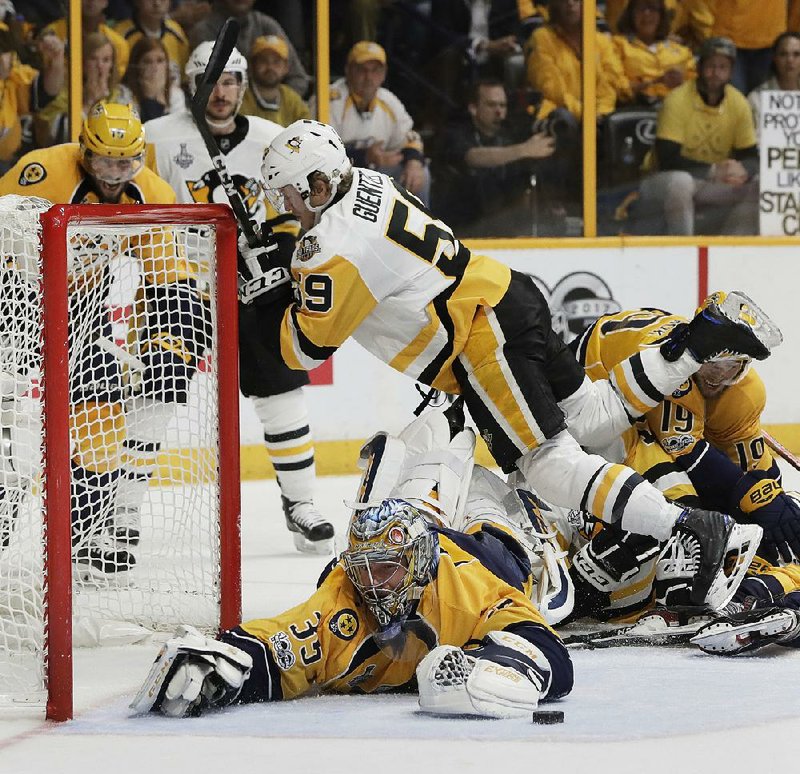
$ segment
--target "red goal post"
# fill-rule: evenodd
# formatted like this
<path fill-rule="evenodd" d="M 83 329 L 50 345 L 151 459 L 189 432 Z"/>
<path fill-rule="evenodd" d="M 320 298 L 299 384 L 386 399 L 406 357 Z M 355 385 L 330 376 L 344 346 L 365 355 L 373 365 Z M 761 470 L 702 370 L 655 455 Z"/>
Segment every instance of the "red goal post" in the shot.
<path fill-rule="evenodd" d="M 26 282 L 24 292 L 5 290 L 5 303 L 14 306 L 0 335 L 8 351 L 2 369 L 17 375 L 26 369 L 23 398 L 3 398 L 11 416 L 34 393 L 40 402 L 41 446 L 31 456 L 41 456 L 41 470 L 28 478 L 25 491 L 10 498 L 16 478 L 5 478 L 0 493 L 15 504 L 3 510 L 7 523 L 0 555 L 0 574 L 12 591 L 0 590 L 0 699 L 17 706 L 36 704 L 39 693 L 45 693 L 46 716 L 57 721 L 72 718 L 73 690 L 72 667 L 73 617 L 81 616 L 81 626 L 111 619 L 155 631 L 168 631 L 197 613 L 198 625 L 212 631 L 237 625 L 241 618 L 236 223 L 227 205 L 54 205 L 38 213 L 40 242 L 39 283 Z M 76 579 L 76 470 L 85 465 L 99 481 L 118 486 L 127 429 L 135 425 L 136 402 L 129 397 L 77 398 L 80 380 L 104 385 L 112 379 L 106 372 L 86 376 L 87 365 L 103 358 L 95 346 L 98 327 L 111 332 L 110 299 L 114 293 L 131 301 L 116 328 L 127 328 L 105 348 L 119 355 L 113 373 L 124 373 L 137 358 L 127 352 L 147 311 L 142 288 L 185 278 L 188 267 L 198 275 L 191 280 L 203 288 L 202 313 L 196 324 L 209 336 L 185 401 L 174 400 L 173 417 L 164 422 L 167 438 L 147 479 L 141 542 L 137 538 L 135 567 L 108 580 Z M 26 338 L 18 331 L 9 333 L 21 304 L 42 332 L 40 360 L 31 355 L 23 366 L 10 343 Z M 7 276 L 21 266 L 15 255 L 34 237 L 22 226 L 22 238 L 3 224 L 0 242 Z M 22 565 L 17 555 L 27 554 L 39 535 L 43 553 L 41 564 Z M 41 670 L 43 692 L 28 686 L 26 672 Z M 107 506 L 112 496 L 96 487 L 91 495 Z M 40 646 L 39 661 L 28 661 Z"/>

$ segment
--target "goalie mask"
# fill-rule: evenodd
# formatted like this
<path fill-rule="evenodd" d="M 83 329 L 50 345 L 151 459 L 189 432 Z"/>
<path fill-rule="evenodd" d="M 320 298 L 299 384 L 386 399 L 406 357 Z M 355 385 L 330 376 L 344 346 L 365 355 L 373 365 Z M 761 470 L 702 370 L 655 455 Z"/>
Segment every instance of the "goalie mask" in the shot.
<path fill-rule="evenodd" d="M 81 164 L 90 176 L 110 186 L 117 186 L 132 179 L 142 169 L 145 144 L 145 132 L 139 117 L 135 110 L 129 105 L 100 101 L 91 108 L 82 126 L 79 141 Z"/>
<path fill-rule="evenodd" d="M 410 613 L 413 603 L 420 598 L 425 587 L 435 575 L 438 553 L 438 541 L 422 514 L 405 500 L 387 498 L 379 505 L 357 512 L 350 523 L 347 548 L 342 555 L 346 574 L 378 623 L 380 632 L 393 636 Z"/>
<path fill-rule="evenodd" d="M 339 184 L 352 169 L 344 144 L 336 131 L 328 125 L 308 119 L 302 119 L 291 124 L 274 138 L 264 153 L 262 167 L 265 195 L 278 213 L 286 212 L 282 190 L 286 186 L 293 186 L 304 201 L 307 208 L 313 212 L 321 212 L 335 197 Z M 326 177 L 331 186 L 331 195 L 325 203 L 313 207 L 309 202 L 311 191 L 311 176 L 318 172 Z"/>

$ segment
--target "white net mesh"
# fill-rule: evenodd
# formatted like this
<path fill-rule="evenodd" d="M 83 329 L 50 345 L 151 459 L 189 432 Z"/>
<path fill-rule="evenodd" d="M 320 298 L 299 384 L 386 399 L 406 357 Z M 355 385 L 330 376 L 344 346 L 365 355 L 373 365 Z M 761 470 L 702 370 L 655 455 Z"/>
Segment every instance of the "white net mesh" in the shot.
<path fill-rule="evenodd" d="M 217 371 L 213 348 L 217 319 L 214 282 L 215 232 L 213 226 L 88 224 L 78 220 L 67 228 L 68 268 L 69 396 L 46 396 L 69 401 L 73 616 L 76 639 L 108 636 L 113 645 L 114 623 L 130 642 L 138 625 L 148 630 L 172 629 L 180 622 L 211 632 L 219 626 L 220 586 Z M 4 261 L 0 293 L 0 386 L 2 390 L 0 528 L 0 703 L 41 702 L 46 695 L 46 599 L 42 588 L 45 544 L 42 504 L 48 481 L 40 419 L 46 379 L 42 363 L 43 330 L 40 273 L 49 248 L 40 249 L 39 213 L 48 205 L 6 196 L 0 199 L 0 247 Z"/>

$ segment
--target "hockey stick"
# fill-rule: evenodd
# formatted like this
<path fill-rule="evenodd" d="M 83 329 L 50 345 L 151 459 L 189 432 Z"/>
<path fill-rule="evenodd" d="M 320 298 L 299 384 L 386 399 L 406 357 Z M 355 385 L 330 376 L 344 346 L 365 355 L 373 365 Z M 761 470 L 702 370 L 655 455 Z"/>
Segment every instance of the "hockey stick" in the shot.
<path fill-rule="evenodd" d="M 712 619 L 712 614 L 699 611 L 695 612 L 659 609 L 645 614 L 636 623 L 616 628 L 563 636 L 563 643 L 568 647 L 582 647 L 590 649 L 616 647 L 680 645 L 687 644 L 700 627 Z"/>
<path fill-rule="evenodd" d="M 234 18 L 228 18 L 219 32 L 204 73 L 192 99 L 190 109 L 197 128 L 209 154 L 213 165 L 219 176 L 222 185 L 231 207 L 250 248 L 257 248 L 263 245 L 263 237 L 251 219 L 228 171 L 225 159 L 207 121 L 206 110 L 212 91 L 223 72 L 226 64 L 235 46 L 239 32 L 239 24 Z"/>
<path fill-rule="evenodd" d="M 762 428 L 762 434 L 767 445 L 780 457 L 796 470 L 800 471 L 800 459 Z"/>

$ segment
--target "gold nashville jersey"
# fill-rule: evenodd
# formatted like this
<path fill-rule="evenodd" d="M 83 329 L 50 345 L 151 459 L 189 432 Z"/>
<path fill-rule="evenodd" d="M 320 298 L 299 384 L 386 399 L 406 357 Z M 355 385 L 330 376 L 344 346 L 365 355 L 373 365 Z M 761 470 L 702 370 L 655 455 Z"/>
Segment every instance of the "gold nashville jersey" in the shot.
<path fill-rule="evenodd" d="M 425 655 L 436 646 L 447 644 L 458 646 L 478 642 L 490 632 L 527 622 L 550 629 L 529 598 L 488 570 L 474 555 L 463 549 L 445 535 L 439 534 L 440 555 L 436 577 L 425 589 L 407 624 L 409 633 L 399 654 L 392 656 L 381 650 L 373 637 L 374 622 L 339 563 L 307 601 L 273 618 L 252 620 L 239 627 L 265 644 L 269 654 L 271 693 L 266 699 L 291 699 L 307 693 L 312 686 L 333 693 L 370 693 L 405 686 L 414 677 L 416 667 Z"/>
<path fill-rule="evenodd" d="M 665 400 L 646 414 L 647 427 L 666 451 L 675 456 L 691 453 L 698 441 L 704 439 L 724 453 L 744 470 L 769 469 L 774 462 L 761 433 L 760 417 L 765 407 L 766 395 L 764 384 L 756 372 L 751 368 L 740 381 L 730 386 L 718 397 L 704 399 L 694 380 L 687 381 Z M 606 379 L 614 367 L 641 349 L 650 346 L 656 346 L 678 323 L 687 322 L 684 318 L 656 309 L 639 309 L 601 317 L 581 336 L 577 356 L 592 380 Z"/>
<path fill-rule="evenodd" d="M 351 189 L 323 214 L 320 222 L 299 239 L 292 261 L 292 272 L 296 285 L 296 301 L 284 315 L 281 331 L 281 347 L 284 360 L 293 369 L 311 369 L 327 359 L 350 336 L 380 360 L 423 383 L 453 394 L 460 391 L 451 365 L 464 348 L 479 306 L 496 306 L 508 289 L 512 276 L 509 268 L 484 256 L 474 255 L 455 238 L 449 227 L 429 213 L 419 201 L 381 173 L 355 167 Z"/>
<path fill-rule="evenodd" d="M 33 151 L 23 156 L 0 180 L 0 195 L 13 194 L 25 196 L 37 196 L 56 203 L 77 204 L 100 202 L 100 197 L 90 177 L 88 177 L 80 163 L 79 144 L 69 143 Z M 120 204 L 138 204 L 149 203 L 170 204 L 175 203 L 175 195 L 169 185 L 151 170 L 143 167 L 126 186 L 120 198 Z"/>

